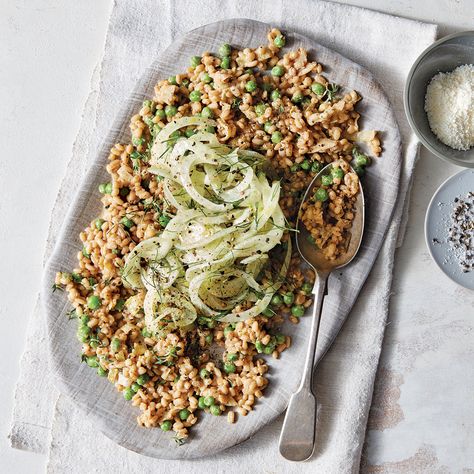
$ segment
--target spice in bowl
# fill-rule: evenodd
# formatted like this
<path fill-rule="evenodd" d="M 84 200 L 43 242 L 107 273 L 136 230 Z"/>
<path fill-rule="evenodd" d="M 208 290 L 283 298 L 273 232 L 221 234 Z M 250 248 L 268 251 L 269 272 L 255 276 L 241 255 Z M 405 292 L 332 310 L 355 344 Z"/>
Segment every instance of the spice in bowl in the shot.
<path fill-rule="evenodd" d="M 433 77 L 428 85 L 425 100 L 425 109 L 431 129 L 440 141 L 452 148 L 458 150 L 467 150 L 474 145 L 474 64 L 466 64 L 456 68 L 452 72 L 444 73 L 440 72 Z"/>

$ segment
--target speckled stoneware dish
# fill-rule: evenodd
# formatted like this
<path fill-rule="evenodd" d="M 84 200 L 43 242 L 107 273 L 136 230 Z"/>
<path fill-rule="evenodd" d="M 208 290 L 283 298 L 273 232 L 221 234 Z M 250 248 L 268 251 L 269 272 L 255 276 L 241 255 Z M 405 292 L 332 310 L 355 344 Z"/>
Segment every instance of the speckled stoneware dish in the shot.
<path fill-rule="evenodd" d="M 411 127 L 425 147 L 441 159 L 465 167 L 474 167 L 474 146 L 465 151 L 455 150 L 442 143 L 431 130 L 426 113 L 424 109 L 426 90 L 431 78 L 439 72 L 449 72 L 464 64 L 474 64 L 474 31 L 467 31 L 447 36 L 434 43 L 423 52 L 414 63 L 408 75 L 404 92 L 404 104 L 406 115 Z"/>
<path fill-rule="evenodd" d="M 118 113 L 75 197 L 46 269 L 42 295 L 47 315 L 50 366 L 59 389 L 77 403 L 87 418 L 107 436 L 122 446 L 144 455 L 169 459 L 188 459 L 211 455 L 245 440 L 284 411 L 292 392 L 296 390 L 301 377 L 311 321 L 310 316 L 302 317 L 298 325 L 288 324 L 282 328 L 282 332 L 291 336 L 293 345 L 282 354 L 281 360 L 266 359 L 270 366 L 269 385 L 253 411 L 230 427 L 225 416 L 216 417 L 203 413 L 198 414 L 199 421 L 191 430 L 189 440 L 179 448 L 173 441 L 171 433 L 165 433 L 158 428 L 146 429 L 137 425 L 136 419 L 140 412 L 122 397 L 114 386 L 81 361 L 80 353 L 81 347 L 76 338 L 76 321 L 69 321 L 66 314 L 70 307 L 64 292 L 50 292 L 56 271 L 69 271 L 76 266 L 76 254 L 83 247 L 78 235 L 97 215 L 101 208 L 99 184 L 107 180 L 106 166 L 110 148 L 117 142 L 126 143 L 130 140 L 129 120 L 139 110 L 144 99 L 152 96 L 155 82 L 186 69 L 191 56 L 207 51 L 216 51 L 225 42 L 237 47 L 256 47 L 267 42 L 266 36 L 271 27 L 267 24 L 244 19 L 222 21 L 201 27 L 174 41 L 145 71 L 130 97 L 124 97 L 122 109 Z M 357 109 L 362 115 L 360 123 L 364 129 L 375 129 L 381 131 L 383 154 L 369 167 L 363 182 L 367 206 L 364 237 L 356 259 L 348 266 L 332 274 L 328 281 L 328 294 L 325 299 L 315 361 L 320 360 L 331 344 L 347 318 L 378 255 L 398 199 L 400 170 L 402 166 L 401 141 L 394 113 L 382 89 L 367 70 L 342 56 L 306 37 L 286 31 L 287 41 L 286 50 L 304 47 L 309 51 L 309 56 L 323 64 L 327 77 L 347 90 L 356 89 L 363 98 Z"/>
<path fill-rule="evenodd" d="M 464 273 L 458 263 L 452 248 L 448 240 L 448 230 L 451 225 L 451 214 L 453 210 L 455 198 L 464 198 L 470 192 L 474 192 L 474 170 L 464 170 L 452 176 L 440 186 L 433 196 L 428 207 L 425 220 L 425 235 L 428 248 L 432 257 L 442 271 L 451 279 L 463 287 L 474 290 L 474 271 Z"/>

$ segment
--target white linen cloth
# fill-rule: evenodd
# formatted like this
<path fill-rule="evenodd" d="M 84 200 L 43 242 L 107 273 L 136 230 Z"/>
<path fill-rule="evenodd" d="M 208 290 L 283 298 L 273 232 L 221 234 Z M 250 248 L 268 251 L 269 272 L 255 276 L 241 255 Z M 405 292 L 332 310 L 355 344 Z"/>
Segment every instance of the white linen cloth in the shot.
<path fill-rule="evenodd" d="M 69 400 L 58 393 L 48 378 L 44 318 L 38 303 L 29 326 L 26 351 L 22 359 L 10 436 L 13 447 L 49 453 L 48 472 L 143 472 L 147 471 L 232 472 L 354 472 L 358 470 L 373 386 L 388 310 L 394 251 L 406 216 L 404 210 L 417 151 L 417 143 L 404 117 L 402 99 L 404 79 L 416 56 L 436 38 L 436 26 L 345 5 L 305 0 L 221 1 L 210 0 L 164 1 L 118 0 L 113 5 L 102 64 L 94 76 L 90 95 L 84 109 L 82 124 L 73 149 L 73 153 L 53 211 L 45 258 L 49 255 L 72 198 L 71 189 L 76 189 L 85 171 L 99 148 L 100 140 L 106 133 L 123 100 L 158 51 L 165 48 L 176 36 L 198 26 L 225 18 L 246 17 L 266 22 L 286 30 L 302 33 L 368 68 L 383 86 L 394 107 L 404 143 L 404 167 L 400 183 L 400 203 L 377 261 L 359 299 L 343 329 L 317 370 L 320 433 L 315 457 L 305 464 L 291 464 L 278 456 L 277 443 L 281 423 L 280 419 L 261 430 L 253 439 L 210 458 L 193 461 L 164 461 L 143 457 L 116 445 L 94 429 Z"/>

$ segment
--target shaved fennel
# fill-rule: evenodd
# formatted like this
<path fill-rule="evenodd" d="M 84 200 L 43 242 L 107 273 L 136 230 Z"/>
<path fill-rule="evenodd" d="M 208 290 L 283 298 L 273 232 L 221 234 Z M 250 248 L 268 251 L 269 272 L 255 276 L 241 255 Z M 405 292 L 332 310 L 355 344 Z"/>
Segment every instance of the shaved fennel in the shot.
<path fill-rule="evenodd" d="M 235 322 L 257 316 L 266 308 L 285 277 L 291 255 L 291 244 L 288 239 L 280 268 L 276 270 L 269 265 L 268 252 L 281 243 L 286 223 L 283 213 L 279 205 L 280 183 L 276 181 L 270 185 L 262 169 L 265 158 L 256 152 L 229 148 L 218 141 L 215 135 L 205 131 L 206 127 L 216 125 L 212 120 L 194 117 L 186 117 L 172 121 L 159 133 L 152 148 L 149 172 L 162 177 L 164 198 L 171 219 L 160 235 L 141 242 L 127 255 L 122 274 L 123 283 L 128 287 L 146 292 L 143 304 L 146 326 L 154 334 L 163 335 L 172 330 L 189 327 L 199 314 L 222 321 Z M 171 133 L 194 126 L 194 136 L 170 141 Z"/>

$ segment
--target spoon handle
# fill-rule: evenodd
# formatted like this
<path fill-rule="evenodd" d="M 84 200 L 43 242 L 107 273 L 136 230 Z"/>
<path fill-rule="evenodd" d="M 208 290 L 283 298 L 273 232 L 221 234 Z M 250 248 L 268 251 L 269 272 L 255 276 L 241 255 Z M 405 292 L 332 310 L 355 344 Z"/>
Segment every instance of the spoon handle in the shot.
<path fill-rule="evenodd" d="M 314 448 L 316 425 L 317 402 L 312 390 L 313 368 L 322 307 L 328 274 L 320 272 L 317 277 L 313 292 L 315 299 L 313 310 L 313 316 L 307 353 L 301 382 L 297 391 L 291 396 L 284 420 L 279 442 L 279 451 L 284 458 L 294 461 L 302 461 L 311 457 Z"/>

